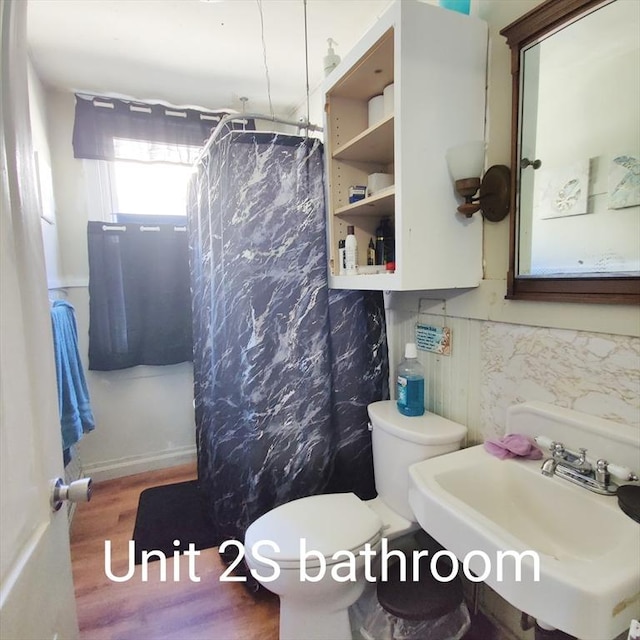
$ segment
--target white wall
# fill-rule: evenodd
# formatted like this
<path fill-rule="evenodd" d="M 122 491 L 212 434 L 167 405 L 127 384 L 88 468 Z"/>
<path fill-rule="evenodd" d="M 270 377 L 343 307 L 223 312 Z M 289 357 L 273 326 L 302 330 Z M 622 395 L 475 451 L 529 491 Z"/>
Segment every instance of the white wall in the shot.
<path fill-rule="evenodd" d="M 97 428 L 80 441 L 78 450 L 85 474 L 97 480 L 126 475 L 150 469 L 171 466 L 195 459 L 195 426 L 193 412 L 193 378 L 191 362 L 163 367 L 137 367 L 121 371 L 105 372 L 87 371 L 87 380 Z M 76 309 L 81 354 L 87 366 L 89 316 L 88 311 L 88 261 L 86 232 L 89 208 L 83 161 L 73 159 L 72 136 L 75 102 L 73 94 L 50 90 L 45 93 L 57 210 L 56 225 L 59 233 L 61 268 L 58 278 L 66 296 Z"/>
<path fill-rule="evenodd" d="M 38 165 L 39 177 L 43 185 L 47 179 L 46 172 L 51 166 L 51 157 L 49 145 L 47 125 L 47 113 L 44 89 L 29 59 L 28 64 L 28 82 L 30 117 L 32 131 L 33 147 Z M 61 274 L 61 260 L 59 251 L 58 230 L 54 219 L 48 221 L 41 218 L 41 227 L 42 233 L 48 284 L 50 288 L 56 286 Z"/>

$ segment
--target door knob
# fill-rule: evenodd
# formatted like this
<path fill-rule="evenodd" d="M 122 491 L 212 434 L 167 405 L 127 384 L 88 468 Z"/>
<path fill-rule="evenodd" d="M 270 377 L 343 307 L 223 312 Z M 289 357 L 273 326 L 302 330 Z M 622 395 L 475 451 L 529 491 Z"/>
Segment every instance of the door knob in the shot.
<path fill-rule="evenodd" d="M 58 511 L 65 500 L 72 502 L 88 502 L 91 498 L 93 489 L 91 478 L 83 478 L 72 482 L 68 485 L 64 484 L 63 478 L 58 478 L 51 482 L 51 496 L 50 500 L 53 511 Z"/>

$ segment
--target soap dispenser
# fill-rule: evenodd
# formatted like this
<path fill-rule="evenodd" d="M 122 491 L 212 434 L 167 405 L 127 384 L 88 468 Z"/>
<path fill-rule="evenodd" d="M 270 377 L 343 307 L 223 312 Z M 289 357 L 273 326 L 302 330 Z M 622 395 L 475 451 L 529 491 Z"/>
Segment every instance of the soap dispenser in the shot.
<path fill-rule="evenodd" d="M 328 50 L 327 54 L 323 59 L 325 76 L 328 76 L 335 67 L 339 64 L 341 60 L 340 56 L 335 53 L 333 46 L 335 44 L 339 44 L 331 38 L 327 39 L 328 46 Z"/>

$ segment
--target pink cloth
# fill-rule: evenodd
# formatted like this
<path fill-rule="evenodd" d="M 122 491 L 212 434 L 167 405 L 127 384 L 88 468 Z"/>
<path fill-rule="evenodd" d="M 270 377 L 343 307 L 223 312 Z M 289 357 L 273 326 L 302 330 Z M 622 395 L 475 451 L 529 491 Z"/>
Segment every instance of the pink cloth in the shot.
<path fill-rule="evenodd" d="M 520 434 L 509 434 L 499 439 L 489 439 L 484 442 L 485 450 L 491 454 L 501 459 L 520 457 L 536 460 L 540 459 L 544 456 L 542 452 L 531 439 L 524 435 Z"/>

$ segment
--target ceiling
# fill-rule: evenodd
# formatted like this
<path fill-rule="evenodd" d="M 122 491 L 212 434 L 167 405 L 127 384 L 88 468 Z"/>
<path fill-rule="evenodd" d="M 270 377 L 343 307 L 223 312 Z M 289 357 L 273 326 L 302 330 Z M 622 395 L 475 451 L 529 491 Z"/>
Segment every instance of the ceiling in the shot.
<path fill-rule="evenodd" d="M 47 85 L 66 90 L 89 92 L 102 95 L 119 95 L 147 101 L 164 101 L 179 106 L 192 105 L 211 109 L 228 108 L 242 111 L 241 97 L 247 97 L 246 111 L 270 112 L 262 42 L 261 11 L 264 23 L 264 37 L 273 108 L 276 114 L 288 116 L 306 103 L 304 1 L 298 0 L 28 0 L 28 44 L 33 64 L 41 80 Z M 337 41 L 336 52 L 344 56 L 389 4 L 391 0 L 307 0 L 309 83 L 311 91 L 319 86 L 324 76 L 323 63 L 329 37 Z"/>

